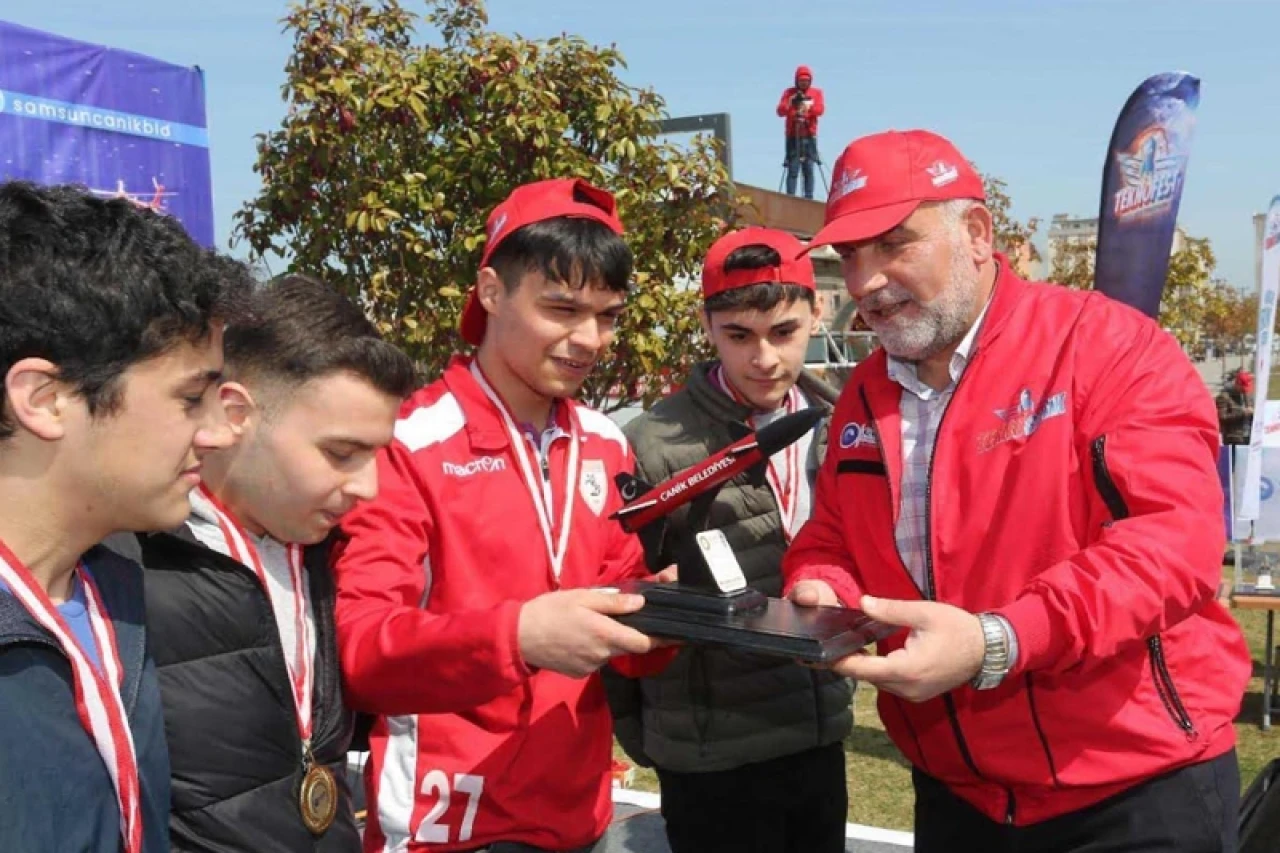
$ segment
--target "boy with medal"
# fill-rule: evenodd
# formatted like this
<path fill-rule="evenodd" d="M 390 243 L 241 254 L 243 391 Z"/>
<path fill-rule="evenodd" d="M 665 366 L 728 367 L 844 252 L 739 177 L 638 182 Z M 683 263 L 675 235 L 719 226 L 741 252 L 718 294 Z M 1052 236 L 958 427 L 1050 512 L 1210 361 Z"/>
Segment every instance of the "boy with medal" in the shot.
<path fill-rule="evenodd" d="M 658 643 L 608 617 L 638 609 L 644 599 L 607 589 L 622 580 L 646 574 L 640 545 L 608 516 L 622 504 L 612 478 L 633 467 L 627 442 L 614 422 L 572 399 L 610 343 L 629 288 L 631 259 L 612 195 L 581 180 L 560 179 L 520 186 L 489 216 L 484 255 L 462 318 L 462 337 L 479 348 L 473 358 L 456 357 L 439 380 L 420 390 L 402 407 L 392 444 L 380 456 L 381 494 L 345 519 L 337 559 L 339 645 L 349 699 L 356 710 L 376 713 L 367 778 L 370 808 L 365 851 L 578 851 L 592 849 L 610 821 L 611 721 L 597 669 L 609 662 L 636 675 L 665 665 L 668 652 L 645 658 L 617 657 L 650 652 Z"/>
<path fill-rule="evenodd" d="M 176 221 L 140 209 L 124 200 L 104 200 L 67 187 L 42 188 L 15 182 L 0 186 L 0 374 L 4 381 L 0 426 L 0 816 L 0 851 L 166 852 L 169 775 L 159 690 L 146 634 L 141 568 L 95 543 L 118 531 L 171 527 L 185 518 L 189 493 L 199 482 L 203 457 L 231 440 L 215 395 L 223 358 L 221 327 L 248 281 L 234 262 L 217 260 L 193 243 Z"/>
<path fill-rule="evenodd" d="M 674 853 L 789 853 L 837 853 L 844 850 L 847 803 L 843 741 L 852 728 L 851 689 L 846 679 L 781 658 L 702 646 L 690 646 L 660 675 L 633 681 L 606 673 L 619 741 L 637 763 L 657 767 L 668 838 Z M 625 432 L 635 448 L 638 477 L 658 483 L 726 447 L 742 435 L 802 408 L 819 407 L 829 415 L 838 393 L 803 368 L 808 342 L 820 318 L 813 267 L 800 242 L 785 232 L 755 227 L 726 234 L 709 249 L 702 272 L 703 326 L 718 358 L 696 366 L 682 389 L 627 424 Z M 791 538 L 809 517 L 811 480 L 825 452 L 828 425 L 825 418 L 816 429 L 770 458 L 761 476 L 736 478 L 721 489 L 710 509 L 708 523 L 726 534 L 750 586 L 775 597 L 782 590 L 781 557 Z M 694 536 L 687 507 L 673 512 L 647 557 L 654 569 L 671 564 Z M 714 717 L 714 727 L 699 723 Z"/>
<path fill-rule="evenodd" d="M 204 484 L 191 495 L 190 516 L 178 531 L 139 537 L 146 574 L 149 630 L 155 648 L 173 770 L 172 843 L 174 851 L 318 853 L 360 849 L 344 768 L 353 722 L 343 704 L 333 624 L 333 589 L 326 538 L 346 511 L 377 493 L 375 452 L 390 440 L 396 411 L 416 382 L 409 357 L 382 339 L 358 307 L 332 287 L 302 276 L 285 276 L 254 292 L 245 318 L 226 328 L 226 377 L 217 392 L 238 442 L 205 457 Z"/>

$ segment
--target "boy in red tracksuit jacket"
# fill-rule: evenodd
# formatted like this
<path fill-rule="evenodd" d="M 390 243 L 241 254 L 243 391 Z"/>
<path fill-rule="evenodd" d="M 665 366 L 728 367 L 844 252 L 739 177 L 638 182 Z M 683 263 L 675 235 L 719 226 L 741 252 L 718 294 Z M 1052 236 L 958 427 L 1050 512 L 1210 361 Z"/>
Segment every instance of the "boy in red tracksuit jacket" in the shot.
<path fill-rule="evenodd" d="M 367 780 L 369 815 L 365 851 L 589 850 L 611 820 L 611 719 L 597 669 L 610 662 L 631 677 L 656 672 L 670 659 L 669 651 L 642 658 L 617 657 L 650 652 L 658 643 L 608 617 L 639 609 L 644 599 L 607 590 L 611 584 L 646 574 L 641 545 L 608 516 L 622 504 L 613 477 L 634 467 L 623 433 L 610 419 L 571 400 L 612 338 L 632 271 L 613 196 L 580 180 L 563 179 L 521 186 L 490 214 L 482 266 L 462 317 L 461 335 L 479 348 L 473 358 L 455 358 L 440 379 L 417 392 L 402 408 L 392 444 L 380 455 L 380 497 L 347 516 L 336 560 L 338 638 L 349 701 L 357 709 L 376 714 Z"/>
<path fill-rule="evenodd" d="M 785 118 L 785 147 L 786 193 L 795 196 L 798 175 L 803 172 L 804 197 L 812 200 L 814 196 L 814 164 L 818 162 L 817 137 L 819 119 L 825 111 L 825 102 L 822 90 L 812 85 L 813 74 L 808 66 L 801 65 L 796 69 L 793 86 L 785 89 L 776 108 L 777 116 Z"/>
<path fill-rule="evenodd" d="M 785 556 L 783 568 L 794 601 L 861 606 L 870 616 L 908 629 L 880 644 L 880 656 L 852 655 L 833 669 L 877 686 L 885 729 L 913 766 L 917 853 L 1018 850 L 1058 853 L 1122 849 L 1199 853 L 1236 850 L 1239 786 L 1233 724 L 1252 665 L 1240 629 L 1216 599 L 1224 537 L 1215 410 L 1204 383 L 1175 340 L 1148 317 L 1100 294 L 1023 281 L 992 248 L 992 228 L 980 178 L 954 146 L 934 133 L 885 132 L 854 141 L 838 160 L 824 226 L 810 245 L 835 245 L 847 287 L 882 347 L 853 371 L 832 414 L 832 445 L 817 480 L 813 513 Z"/>

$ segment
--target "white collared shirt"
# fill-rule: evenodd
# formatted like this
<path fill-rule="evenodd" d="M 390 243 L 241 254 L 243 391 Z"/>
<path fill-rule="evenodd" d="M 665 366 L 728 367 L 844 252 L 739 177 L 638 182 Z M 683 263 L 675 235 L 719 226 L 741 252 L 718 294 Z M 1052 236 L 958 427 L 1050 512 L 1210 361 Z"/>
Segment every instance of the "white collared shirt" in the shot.
<path fill-rule="evenodd" d="M 955 389 L 969 362 L 990 303 L 990 297 L 982 311 L 953 353 L 949 363 L 949 384 L 941 390 L 932 388 L 919 379 L 917 365 L 888 356 L 888 376 L 902 387 L 901 402 L 902 473 L 899 516 L 895 529 L 895 539 L 899 553 L 921 593 L 927 593 L 926 576 L 929 551 L 927 516 L 930 467 L 939 425 Z"/>

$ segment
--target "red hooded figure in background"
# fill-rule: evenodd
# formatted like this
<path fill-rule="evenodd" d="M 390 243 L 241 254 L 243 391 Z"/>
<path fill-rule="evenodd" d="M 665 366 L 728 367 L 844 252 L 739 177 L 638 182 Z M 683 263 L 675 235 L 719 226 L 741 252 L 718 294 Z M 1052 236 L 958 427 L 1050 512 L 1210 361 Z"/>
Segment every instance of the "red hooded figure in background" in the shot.
<path fill-rule="evenodd" d="M 793 86 L 784 91 L 776 109 L 777 115 L 786 119 L 786 134 L 787 138 L 804 137 L 813 137 L 817 135 L 819 117 L 824 113 L 825 107 L 822 89 L 812 86 L 813 73 L 808 66 L 802 65 L 796 69 Z"/>
<path fill-rule="evenodd" d="M 813 199 L 813 164 L 819 162 L 816 141 L 819 117 L 826 111 L 822 90 L 812 85 L 813 75 L 809 67 L 802 65 L 796 69 L 794 85 L 784 91 L 776 109 L 777 115 L 785 118 L 786 152 L 785 160 L 787 193 L 795 196 L 798 175 L 803 169 L 805 198 Z"/>

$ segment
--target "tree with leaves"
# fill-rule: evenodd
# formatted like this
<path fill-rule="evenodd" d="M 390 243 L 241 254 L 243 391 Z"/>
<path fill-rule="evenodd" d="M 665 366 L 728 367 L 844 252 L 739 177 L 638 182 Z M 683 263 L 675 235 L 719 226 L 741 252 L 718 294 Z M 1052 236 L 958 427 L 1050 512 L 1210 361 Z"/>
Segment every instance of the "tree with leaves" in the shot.
<path fill-rule="evenodd" d="M 1218 318 L 1226 316 L 1232 306 L 1228 299 L 1229 288 L 1215 275 L 1216 259 L 1208 238 L 1186 238 L 1183 246 L 1171 255 L 1160 307 L 1159 323 L 1191 351 L 1198 349 Z M 1049 281 L 1079 289 L 1092 289 L 1094 285 L 1094 265 L 1096 253 L 1096 238 L 1085 241 L 1064 241 L 1055 247 L 1053 268 L 1049 276 Z"/>
<path fill-rule="evenodd" d="M 1011 210 L 1012 202 L 1007 190 L 1007 183 L 999 178 L 980 172 L 986 197 L 985 205 L 992 213 L 995 248 L 1004 253 L 1013 261 L 1023 260 L 1027 262 L 1038 260 L 1039 254 L 1032 241 L 1039 226 L 1039 220 L 1033 217 L 1024 223 L 1013 217 Z"/>
<path fill-rule="evenodd" d="M 483 0 L 426 0 L 426 17 L 418 19 L 395 0 L 305 0 L 292 6 L 284 22 L 294 41 L 283 92 L 289 109 L 281 127 L 259 137 L 256 169 L 264 180 L 260 193 L 236 214 L 236 232 L 257 256 L 287 256 L 290 270 L 319 276 L 359 299 L 378 327 L 435 375 L 462 345 L 456 322 L 482 253 L 486 213 L 520 184 L 552 177 L 580 177 L 614 192 L 635 259 L 635 289 L 614 347 L 582 391 L 584 402 L 608 410 L 640 397 L 650 401 L 664 390 L 649 377 L 682 376 L 705 351 L 697 320 L 698 293 L 684 284 L 695 276 L 709 243 L 736 222 L 740 205 L 712 140 L 699 135 L 682 148 L 659 138 L 665 103 L 653 90 L 629 87 L 618 76 L 625 62 L 615 47 L 597 47 L 571 35 L 535 41 L 489 30 Z"/>
<path fill-rule="evenodd" d="M 1206 318 L 1204 333 L 1205 343 L 1212 343 L 1221 360 L 1224 374 L 1227 368 L 1227 354 L 1230 349 L 1240 352 L 1242 365 L 1248 339 L 1256 334 L 1258 318 L 1258 297 L 1256 293 L 1246 294 L 1224 283 L 1220 286 L 1219 309 Z"/>

